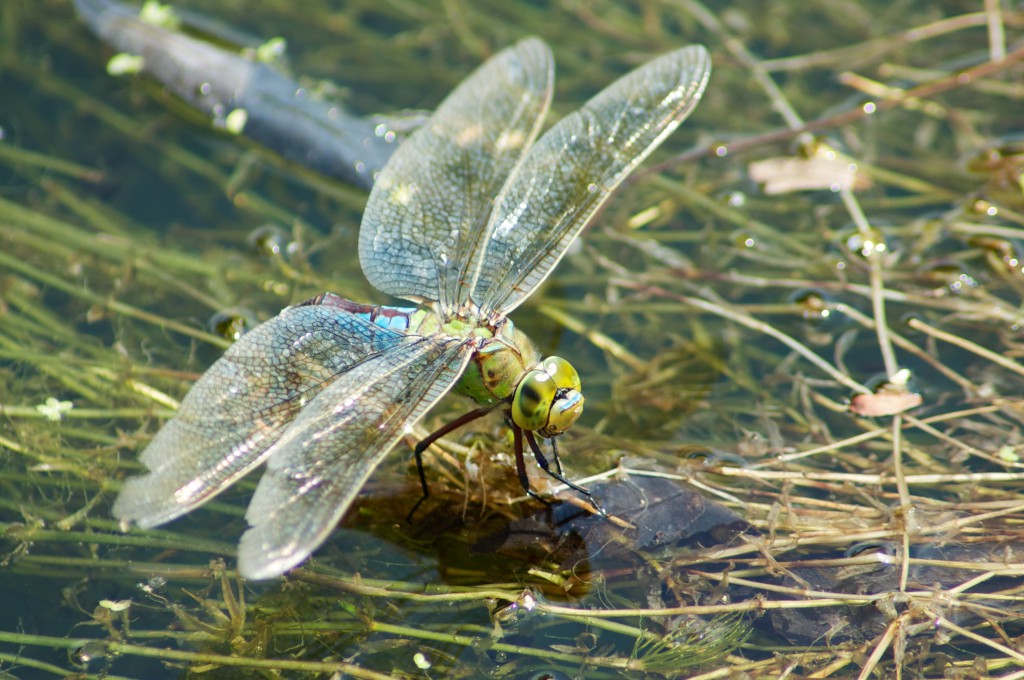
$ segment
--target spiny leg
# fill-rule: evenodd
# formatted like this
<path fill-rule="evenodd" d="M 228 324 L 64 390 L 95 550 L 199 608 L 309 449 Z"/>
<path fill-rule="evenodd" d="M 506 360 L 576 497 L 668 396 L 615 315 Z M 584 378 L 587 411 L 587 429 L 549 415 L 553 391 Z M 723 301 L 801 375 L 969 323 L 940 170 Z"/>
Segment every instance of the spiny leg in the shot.
<path fill-rule="evenodd" d="M 567 479 L 562 473 L 560 462 L 557 453 L 557 448 L 552 438 L 552 444 L 557 471 L 551 469 L 547 460 L 540 448 L 533 433 L 525 430 L 525 437 L 538 463 L 547 474 L 566 486 L 587 498 L 599 516 L 606 516 L 606 512 L 597 502 L 590 491 Z M 525 477 L 525 465 L 520 474 L 520 479 L 530 496 L 538 497 L 529 490 L 528 481 L 523 481 Z M 522 454 L 521 440 L 517 448 L 517 467 L 520 466 Z"/>
<path fill-rule="evenodd" d="M 490 413 L 495 407 L 482 407 L 469 412 L 446 424 L 430 434 L 415 446 L 414 451 L 418 474 L 423 494 L 407 515 L 407 522 L 411 522 L 412 517 L 420 506 L 429 496 L 429 491 L 423 461 L 423 453 L 426 449 L 440 438 L 465 425 Z"/>

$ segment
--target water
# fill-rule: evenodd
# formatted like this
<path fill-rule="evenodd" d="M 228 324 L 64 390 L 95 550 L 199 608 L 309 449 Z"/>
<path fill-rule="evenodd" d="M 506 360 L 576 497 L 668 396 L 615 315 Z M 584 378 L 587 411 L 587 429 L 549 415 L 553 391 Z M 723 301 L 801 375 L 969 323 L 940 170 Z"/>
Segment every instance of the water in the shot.
<path fill-rule="evenodd" d="M 191 383 L 228 344 L 208 322 L 216 313 L 256 321 L 324 289 L 367 302 L 385 302 L 362 278 L 354 248 L 365 194 L 282 162 L 210 126 L 150 83 L 105 74 L 107 51 L 75 20 L 68 3 L 47 0 L 0 6 L 0 417 L 2 546 L 0 648 L 5 670 L 22 679 L 74 672 L 130 677 L 176 677 L 210 668 L 214 677 L 252 674 L 245 659 L 276 660 L 286 677 L 368 673 L 439 677 L 682 677 L 728 668 L 767 678 L 797 659 L 753 596 L 806 604 L 779 570 L 830 558 L 831 590 L 884 601 L 892 583 L 857 577 L 879 561 L 849 562 L 843 550 L 864 540 L 946 545 L 939 555 L 978 566 L 939 577 L 947 590 L 978 574 L 1015 577 L 1021 510 L 1019 322 L 1021 221 L 1020 156 L 1012 145 L 1021 94 L 1002 72 L 969 86 L 941 89 L 943 74 L 985 62 L 990 45 L 983 18 L 954 3 L 844 4 L 715 3 L 716 32 L 691 3 L 446 3 L 405 5 L 304 3 L 302 12 L 270 1 L 218 7 L 215 18 L 252 36 L 287 38 L 289 66 L 311 88 L 329 78 L 355 114 L 431 108 L 487 54 L 533 33 L 552 44 L 558 68 L 555 114 L 566 113 L 627 69 L 684 43 L 702 42 L 711 48 L 716 69 L 703 103 L 654 161 L 697 148 L 692 159 L 640 177 L 619 191 L 550 280 L 514 317 L 544 351 L 570 357 L 583 378 L 588 410 L 560 447 L 571 479 L 625 465 L 693 478 L 704 493 L 754 525 L 747 537 L 694 545 L 608 547 L 607 536 L 545 529 L 527 543 L 495 541 L 525 516 L 548 528 L 535 501 L 506 504 L 520 493 L 499 420 L 453 438 L 429 463 L 432 496 L 410 524 L 404 518 L 419 496 L 407 446 L 397 447 L 312 566 L 283 585 L 240 586 L 229 573 L 253 481 L 160 532 L 119 534 L 108 512 L 118 479 L 137 472 L 135 457 Z M 795 111 L 809 121 L 858 110 L 871 98 L 838 81 L 845 70 L 898 87 L 939 84 L 925 99 L 820 129 L 862 171 L 855 199 L 886 247 L 865 259 L 856 239 L 855 211 L 833 190 L 767 195 L 747 175 L 748 162 L 800 154 L 795 142 L 742 142 L 786 127 L 742 56 L 724 46 L 726 32 L 762 61 Z M 904 673 L 930 677 L 978 662 L 992 672 L 1010 658 L 992 647 L 969 642 L 937 616 L 930 583 L 907 583 L 919 610 L 896 620 L 912 635 Z M 844 402 L 887 369 L 886 344 L 923 401 L 896 440 L 893 417 L 857 418 Z M 801 670 L 855 678 L 863 666 L 828 644 L 840 631 L 823 630 Z M 872 266 L 884 288 L 889 342 L 873 328 Z M 425 420 L 428 430 L 462 413 L 468 405 L 453 396 Z M 280 235 L 280 254 L 252 248 L 250 234 L 269 225 Z M 822 621 L 856 620 L 842 604 L 821 600 Z M 719 579 L 729 576 L 784 588 L 729 589 Z M 941 29 L 940 38 L 901 41 L 905 30 Z M 927 646 L 936 622 L 954 643 Z M 884 653 L 879 674 L 893 673 L 892 654 Z M 168 666 L 143 652 L 164 648 Z M 861 659 L 877 649 L 873 628 Z M 804 55 L 814 64 L 770 61 Z M 1000 606 L 1020 608 L 1013 593 Z"/>

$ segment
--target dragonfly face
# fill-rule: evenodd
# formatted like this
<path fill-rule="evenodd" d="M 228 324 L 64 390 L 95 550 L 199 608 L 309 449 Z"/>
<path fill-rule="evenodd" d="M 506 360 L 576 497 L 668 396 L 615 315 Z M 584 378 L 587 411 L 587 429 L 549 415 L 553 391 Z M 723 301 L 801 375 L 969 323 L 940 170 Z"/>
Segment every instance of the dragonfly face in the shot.
<path fill-rule="evenodd" d="M 581 391 L 581 382 L 577 372 L 567 360 L 553 356 L 541 361 L 532 342 L 508 320 L 503 320 L 500 331 L 486 340 L 474 354 L 466 371 L 453 390 L 468 397 L 485 407 L 507 404 L 511 421 L 518 427 L 548 438 L 564 432 L 581 416 L 584 401 Z"/>
<path fill-rule="evenodd" d="M 553 64 L 549 48 L 537 38 L 528 38 L 494 56 L 455 89 L 424 125 L 401 144 L 377 178 L 367 204 L 359 236 L 360 261 L 368 280 L 383 293 L 429 305 L 421 309 L 380 307 L 351 302 L 328 293 L 289 308 L 241 337 L 194 385 L 177 412 L 140 455 L 148 473 L 126 481 L 112 511 L 124 525 L 159 526 L 199 506 L 263 463 L 267 464 L 246 514 L 250 526 L 239 547 L 239 572 L 252 579 L 272 578 L 301 563 L 327 538 L 373 470 L 393 446 L 446 393 L 454 388 L 482 404 L 472 417 L 500 407 L 509 409 L 520 481 L 528 485 L 522 454 L 524 438 L 542 466 L 546 465 L 534 436 L 560 435 L 580 417 L 583 405 L 580 378 L 566 361 L 554 357 L 541 361 L 533 345 L 506 317 L 541 284 L 614 189 L 697 106 L 711 71 L 707 50 L 696 45 L 670 53 L 628 73 L 539 137 L 552 92 Z"/>

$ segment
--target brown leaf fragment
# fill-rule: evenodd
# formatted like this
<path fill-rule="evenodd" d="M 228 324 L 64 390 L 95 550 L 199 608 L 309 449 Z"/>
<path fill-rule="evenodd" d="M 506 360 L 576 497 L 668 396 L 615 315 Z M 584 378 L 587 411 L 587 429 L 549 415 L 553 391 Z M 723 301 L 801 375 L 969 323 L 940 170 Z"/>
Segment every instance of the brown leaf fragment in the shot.
<path fill-rule="evenodd" d="M 906 390 L 890 389 L 885 389 L 873 394 L 858 394 L 851 399 L 849 410 L 854 414 L 866 417 L 874 417 L 894 415 L 916 407 L 922 404 L 923 400 L 920 394 Z"/>
<path fill-rule="evenodd" d="M 826 190 L 837 191 L 843 188 L 862 189 L 870 186 L 870 182 L 862 175 L 858 174 L 857 164 L 853 159 L 840 153 L 823 144 L 819 144 L 810 155 L 802 157 L 774 157 L 752 162 L 748 167 L 748 172 L 753 180 L 764 185 L 764 192 L 770 195 L 813 190 Z"/>

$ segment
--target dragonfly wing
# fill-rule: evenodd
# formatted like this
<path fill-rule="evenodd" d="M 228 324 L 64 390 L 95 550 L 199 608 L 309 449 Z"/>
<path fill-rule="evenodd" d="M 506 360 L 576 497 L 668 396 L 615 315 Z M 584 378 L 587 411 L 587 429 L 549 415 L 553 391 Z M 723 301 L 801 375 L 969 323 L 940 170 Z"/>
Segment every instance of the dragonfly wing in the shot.
<path fill-rule="evenodd" d="M 275 443 L 298 412 L 329 385 L 370 358 L 381 356 L 410 338 L 333 307 L 315 305 L 288 308 L 242 337 L 198 380 L 186 396 L 174 418 L 163 427 L 140 456 L 149 473 L 126 481 L 112 509 L 115 516 L 147 528 L 166 523 L 207 501 L 266 459 Z"/>
<path fill-rule="evenodd" d="M 546 277 L 563 256 L 569 246 L 616 187 L 688 116 L 700 99 L 710 75 L 711 63 L 709 54 L 702 46 L 690 46 L 663 56 L 623 76 L 546 132 L 525 156 L 497 200 L 483 239 L 485 245 L 471 265 L 473 301 L 480 305 L 483 315 L 498 312 L 506 314 L 523 301 Z"/>
<path fill-rule="evenodd" d="M 359 365 L 329 386 L 302 410 L 275 445 L 246 515 L 251 527 L 242 537 L 239 550 L 239 571 L 249 579 L 265 579 L 278 576 L 307 558 L 327 537 L 353 501 L 368 476 L 408 428 L 451 388 L 463 371 L 476 345 L 472 339 L 443 339 L 425 337 L 400 345 Z"/>
<path fill-rule="evenodd" d="M 359 249 L 362 268 L 368 280 L 380 291 L 405 299 L 440 301 L 443 310 L 453 310 L 456 302 L 463 300 L 464 270 L 485 235 L 483 228 L 507 176 L 535 139 L 550 102 L 553 79 L 553 60 L 549 49 L 540 39 L 528 38 L 501 52 L 480 66 L 444 100 L 427 122 L 397 149 L 377 179 L 370 194 L 360 230 Z"/>

